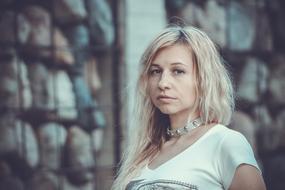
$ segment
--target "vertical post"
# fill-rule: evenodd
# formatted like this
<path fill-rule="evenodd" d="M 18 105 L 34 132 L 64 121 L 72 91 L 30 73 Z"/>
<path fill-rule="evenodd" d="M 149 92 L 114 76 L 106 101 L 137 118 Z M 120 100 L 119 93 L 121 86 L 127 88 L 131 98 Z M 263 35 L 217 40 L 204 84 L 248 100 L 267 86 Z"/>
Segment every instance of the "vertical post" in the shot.
<path fill-rule="evenodd" d="M 120 72 L 121 72 L 120 68 L 122 61 L 122 49 L 123 51 L 122 44 L 122 29 L 123 25 L 121 21 L 122 21 L 122 8 L 124 5 L 124 1 L 122 1 L 112 0 L 112 15 L 113 19 L 115 36 L 113 45 L 112 50 L 112 73 L 113 79 L 112 77 L 113 105 L 113 113 L 114 121 L 113 125 L 114 143 L 114 159 L 116 167 L 119 163 L 121 158 L 121 139 L 122 135 L 121 116 L 121 98 L 120 94 L 121 90 L 121 83 Z"/>

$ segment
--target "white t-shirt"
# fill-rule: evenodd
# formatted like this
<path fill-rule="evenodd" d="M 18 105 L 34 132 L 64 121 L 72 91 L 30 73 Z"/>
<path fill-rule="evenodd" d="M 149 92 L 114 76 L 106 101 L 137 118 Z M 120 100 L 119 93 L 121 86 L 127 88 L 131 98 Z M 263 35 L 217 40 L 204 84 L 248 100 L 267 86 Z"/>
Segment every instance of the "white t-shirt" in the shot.
<path fill-rule="evenodd" d="M 236 168 L 241 164 L 248 164 L 254 166 L 259 169 L 250 145 L 243 135 L 222 125 L 218 124 L 212 128 L 201 137 L 197 141 L 182 152 L 177 155 L 153 170 L 148 168 L 148 165 L 142 170 L 141 174 L 129 183 L 126 189 L 129 190 L 147 190 L 151 189 L 160 190 L 164 189 L 173 190 L 171 189 L 180 190 L 221 190 L 228 189 L 231 184 Z"/>

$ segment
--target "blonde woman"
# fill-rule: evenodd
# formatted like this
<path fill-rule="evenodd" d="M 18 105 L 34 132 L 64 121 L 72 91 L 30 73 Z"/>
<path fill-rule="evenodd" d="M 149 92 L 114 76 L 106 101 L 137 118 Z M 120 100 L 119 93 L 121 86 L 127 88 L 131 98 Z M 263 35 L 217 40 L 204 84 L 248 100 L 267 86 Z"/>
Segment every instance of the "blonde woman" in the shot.
<path fill-rule="evenodd" d="M 117 190 L 173 189 L 206 190 L 220 190 L 224 189 L 237 190 L 266 190 L 260 170 L 257 164 L 251 147 L 243 135 L 226 127 L 229 124 L 234 107 L 233 92 L 231 81 L 227 71 L 213 43 L 205 33 L 193 27 L 171 26 L 162 31 L 153 41 L 146 50 L 141 59 L 141 72 L 137 87 L 136 103 L 134 111 L 134 118 L 135 130 L 130 133 L 130 142 L 123 159 L 121 167 L 112 189 Z"/>

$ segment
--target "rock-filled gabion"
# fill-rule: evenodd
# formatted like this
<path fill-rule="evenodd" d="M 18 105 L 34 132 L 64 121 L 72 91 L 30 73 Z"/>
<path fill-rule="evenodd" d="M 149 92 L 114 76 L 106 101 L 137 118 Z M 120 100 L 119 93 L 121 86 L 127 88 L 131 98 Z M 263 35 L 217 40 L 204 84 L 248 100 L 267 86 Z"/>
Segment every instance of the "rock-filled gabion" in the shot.
<path fill-rule="evenodd" d="M 58 189 L 65 190 L 89 190 L 94 189 L 95 157 L 95 152 L 101 149 L 103 129 L 106 125 L 105 118 L 94 96 L 101 86 L 100 78 L 98 73 L 94 56 L 94 50 L 108 51 L 114 40 L 114 29 L 111 10 L 107 1 L 90 0 L 86 1 L 80 0 L 68 0 L 50 1 L 50 6 L 46 6 L 48 2 L 40 2 L 35 5 L 30 2 L 26 5 L 13 9 L 14 1 L 0 1 L 1 10 L 0 15 L 0 160 L 0 189 L 20 190 L 24 189 L 39 190 L 54 190 Z"/>
<path fill-rule="evenodd" d="M 220 49 L 224 56 L 227 65 L 233 76 L 234 82 L 237 112 L 234 113 L 231 127 L 243 133 L 254 148 L 255 152 L 262 162 L 264 170 L 264 176 L 269 189 L 285 189 L 284 180 L 280 176 L 285 175 L 284 152 L 285 145 L 284 141 L 285 133 L 284 125 L 285 99 L 285 66 L 285 58 L 284 54 L 285 50 L 284 15 L 285 2 L 280 0 L 268 1 L 235 1 L 213 0 L 195 1 L 181 0 L 177 1 L 165 0 L 167 15 L 170 22 L 174 20 L 175 16 L 183 18 L 177 21 L 183 24 L 195 26 L 207 32 Z"/>

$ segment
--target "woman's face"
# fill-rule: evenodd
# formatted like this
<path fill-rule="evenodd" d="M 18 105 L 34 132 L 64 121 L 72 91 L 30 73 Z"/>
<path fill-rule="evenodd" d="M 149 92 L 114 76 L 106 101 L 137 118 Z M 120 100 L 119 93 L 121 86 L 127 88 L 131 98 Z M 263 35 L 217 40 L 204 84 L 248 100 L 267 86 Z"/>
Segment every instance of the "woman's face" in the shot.
<path fill-rule="evenodd" d="M 157 55 L 155 56 L 148 72 L 148 88 L 150 97 L 152 102 L 162 113 L 171 115 L 182 114 L 188 114 L 194 112 L 194 106 L 196 98 L 195 87 L 195 83 L 194 66 L 192 54 L 189 48 L 184 45 L 180 44 L 176 44 L 176 45 L 168 47 L 159 51 Z"/>

